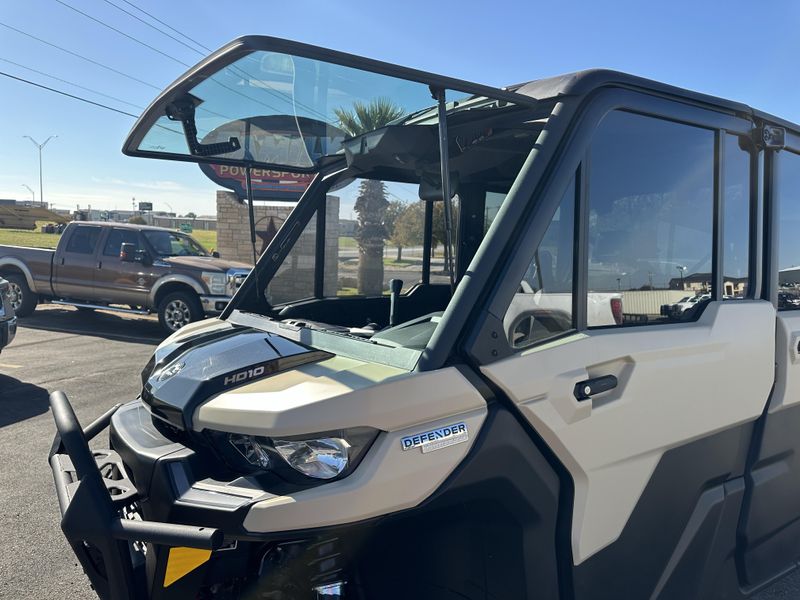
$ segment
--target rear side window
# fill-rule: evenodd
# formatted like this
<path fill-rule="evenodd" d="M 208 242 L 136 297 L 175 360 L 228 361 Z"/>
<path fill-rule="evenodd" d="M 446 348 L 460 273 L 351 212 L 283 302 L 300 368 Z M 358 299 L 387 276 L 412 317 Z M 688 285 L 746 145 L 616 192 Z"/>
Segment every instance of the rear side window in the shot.
<path fill-rule="evenodd" d="M 136 250 L 139 250 L 139 245 L 138 232 L 133 230 L 119 229 L 116 228 L 111 230 L 104 246 L 103 255 L 108 256 L 117 256 L 119 255 L 122 243 L 129 243 L 134 244 Z"/>
<path fill-rule="evenodd" d="M 725 134 L 724 139 L 723 204 L 724 210 L 723 223 L 723 245 L 722 249 L 723 269 L 723 299 L 728 300 L 747 297 L 751 293 L 748 288 L 749 276 L 750 203 L 750 153 L 740 146 L 738 135 Z"/>
<path fill-rule="evenodd" d="M 777 164 L 778 224 L 778 280 L 779 284 L 778 297 L 778 309 L 783 310 L 800 310 L 800 155 L 784 150 L 776 155 Z"/>
<path fill-rule="evenodd" d="M 592 142 L 588 179 L 588 277 L 587 322 L 590 327 L 672 322 L 694 318 L 711 297 L 712 269 L 714 187 L 714 133 L 710 130 L 622 111 L 613 111 L 601 122 Z"/>
<path fill-rule="evenodd" d="M 93 254 L 95 250 L 101 231 L 101 227 L 80 225 L 72 233 L 66 248 L 66 252 L 82 254 Z"/>

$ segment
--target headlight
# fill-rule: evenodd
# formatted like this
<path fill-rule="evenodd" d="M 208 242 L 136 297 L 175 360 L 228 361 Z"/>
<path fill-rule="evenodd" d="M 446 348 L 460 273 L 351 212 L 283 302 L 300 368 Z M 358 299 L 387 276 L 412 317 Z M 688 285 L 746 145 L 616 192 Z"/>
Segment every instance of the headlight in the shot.
<path fill-rule="evenodd" d="M 340 438 L 322 438 L 304 441 L 274 440 L 274 447 L 285 461 L 296 470 L 310 477 L 318 479 L 332 479 L 345 471 L 348 465 L 350 444 L 347 440 Z"/>
<path fill-rule="evenodd" d="M 224 295 L 226 292 L 227 277 L 226 273 L 214 272 L 201 272 L 201 278 L 208 288 L 211 294 L 220 295 Z"/>
<path fill-rule="evenodd" d="M 214 434 L 215 445 L 227 461 L 237 470 L 254 471 L 271 471 L 290 481 L 297 480 L 299 475 L 306 480 L 329 480 L 345 476 L 356 467 L 380 431 L 366 427 L 356 428 L 303 436 L 279 438 L 271 438 L 234 433 L 224 434 L 227 448 L 236 450 L 232 453 L 221 446 L 220 433 Z"/>

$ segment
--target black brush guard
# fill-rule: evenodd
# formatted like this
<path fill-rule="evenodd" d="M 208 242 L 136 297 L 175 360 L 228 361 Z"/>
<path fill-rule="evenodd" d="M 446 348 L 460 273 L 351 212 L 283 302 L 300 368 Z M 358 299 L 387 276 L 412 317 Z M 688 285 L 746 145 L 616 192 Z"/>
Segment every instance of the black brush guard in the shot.
<path fill-rule="evenodd" d="M 223 543 L 223 531 L 212 528 L 129 519 L 123 517 L 121 511 L 139 499 L 134 485 L 126 476 L 120 458 L 114 451 L 91 452 L 87 443 L 108 426 L 114 413 L 121 405 L 116 405 L 83 430 L 66 395 L 58 390 L 49 396 L 57 431 L 49 457 L 62 517 L 61 528 L 100 598 L 112 600 L 136 600 L 161 596 L 155 584 L 149 592 L 144 561 L 131 546 L 137 542 L 169 547 L 187 547 L 216 551 Z"/>

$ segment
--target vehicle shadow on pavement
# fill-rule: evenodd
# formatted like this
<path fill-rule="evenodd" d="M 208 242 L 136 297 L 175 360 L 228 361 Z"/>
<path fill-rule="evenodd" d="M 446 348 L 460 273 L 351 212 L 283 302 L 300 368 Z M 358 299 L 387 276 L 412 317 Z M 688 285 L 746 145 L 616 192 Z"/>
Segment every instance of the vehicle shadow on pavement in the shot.
<path fill-rule="evenodd" d="M 40 415 L 48 411 L 49 407 L 49 394 L 47 390 L 41 387 L 15 379 L 6 375 L 0 374 L 0 428 Z"/>
<path fill-rule="evenodd" d="M 36 310 L 32 315 L 19 319 L 19 327 L 101 337 L 107 339 L 136 343 L 151 344 L 158 343 L 166 337 L 157 320 L 152 317 L 133 315 L 124 315 L 100 310 L 94 311 L 79 311 L 75 308 L 46 305 Z"/>

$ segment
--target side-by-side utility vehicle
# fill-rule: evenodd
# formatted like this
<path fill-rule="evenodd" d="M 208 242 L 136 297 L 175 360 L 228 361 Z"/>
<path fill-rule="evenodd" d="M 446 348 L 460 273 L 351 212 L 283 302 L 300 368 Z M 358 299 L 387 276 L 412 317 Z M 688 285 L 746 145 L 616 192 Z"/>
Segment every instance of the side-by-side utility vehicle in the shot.
<path fill-rule="evenodd" d="M 19 317 L 26 317 L 33 313 L 40 301 L 75 306 L 80 310 L 102 309 L 135 314 L 157 313 L 162 328 L 169 334 L 192 322 L 211 316 L 219 315 L 251 269 L 247 264 L 221 259 L 217 253 L 209 252 L 187 234 L 165 228 L 112 222 L 72 222 L 66 227 L 55 249 L 30 248 L 0 245 L 0 274 L 9 280 L 11 302 Z"/>
<path fill-rule="evenodd" d="M 123 147 L 127 155 L 222 165 L 246 174 L 249 207 L 256 176 L 265 171 L 311 174 L 314 178 L 221 316 L 185 327 L 160 344 L 141 374 L 142 392 L 82 428 L 63 393 L 50 397 L 58 433 L 50 456 L 65 535 L 101 598 L 446 599 L 698 599 L 747 597 L 795 568 L 800 552 L 800 313 L 777 300 L 800 256 L 800 127 L 734 102 L 615 72 L 589 71 L 503 88 L 493 88 L 284 40 L 249 36 L 234 41 L 191 69 L 158 97 L 137 122 Z M 700 291 L 709 295 L 683 311 L 660 310 Z M 108 428 L 107 449 L 87 443 Z"/>

